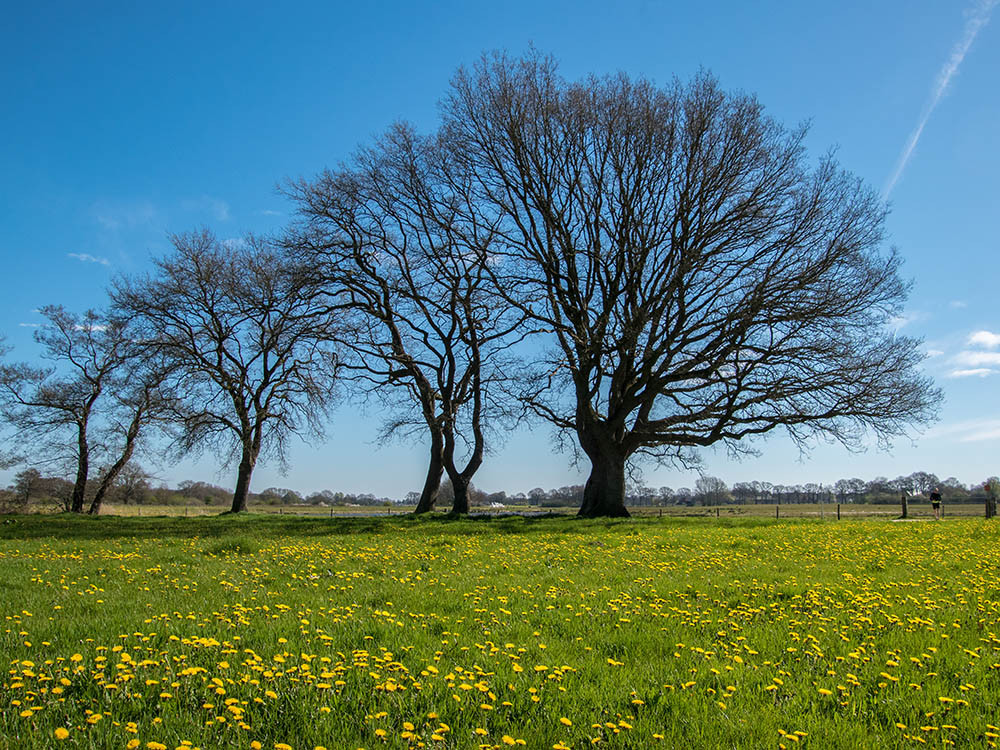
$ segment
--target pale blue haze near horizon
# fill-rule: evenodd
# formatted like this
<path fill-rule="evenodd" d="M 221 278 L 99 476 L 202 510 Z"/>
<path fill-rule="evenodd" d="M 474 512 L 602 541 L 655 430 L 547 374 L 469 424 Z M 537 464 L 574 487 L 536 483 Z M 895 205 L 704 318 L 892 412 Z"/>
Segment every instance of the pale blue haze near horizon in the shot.
<path fill-rule="evenodd" d="M 972 483 L 1000 472 L 1000 302 L 998 298 L 1000 190 L 1000 20 L 996 0 L 898 0 L 828 3 L 776 2 L 505 2 L 307 3 L 24 3 L 8 6 L 0 32 L 0 84 L 5 96 L 0 124 L 0 250 L 4 271 L 0 327 L 17 360 L 36 356 L 30 334 L 43 304 L 58 303 L 77 311 L 105 304 L 105 288 L 115 275 L 141 272 L 170 248 L 168 234 L 207 226 L 224 238 L 280 229 L 293 208 L 275 189 L 279 183 L 336 165 L 396 120 L 406 119 L 425 132 L 437 124 L 437 105 L 456 69 L 497 48 L 519 55 L 532 46 L 557 58 L 565 78 L 622 71 L 663 83 L 707 68 L 728 88 L 755 93 L 769 114 L 787 125 L 810 121 L 808 144 L 812 158 L 834 147 L 840 163 L 889 197 L 889 242 L 899 248 L 914 289 L 898 330 L 925 339 L 926 369 L 946 392 L 940 421 L 918 437 L 897 441 L 892 451 L 853 454 L 836 445 L 820 445 L 800 462 L 797 449 L 779 435 L 758 444 L 762 456 L 733 463 L 722 451 L 705 453 L 705 471 L 729 482 L 757 480 L 788 484 L 928 472 Z M 400 497 L 422 484 L 426 448 L 420 444 L 376 445 L 378 415 L 345 406 L 334 413 L 326 444 L 292 446 L 287 477 L 272 463 L 257 468 L 253 489 L 277 485 L 307 492 L 325 488 Z M 584 482 L 587 466 L 572 468 L 568 455 L 551 452 L 548 427 L 514 433 L 486 462 L 473 482 L 482 489 L 515 492 Z M 153 468 L 166 481 L 195 478 L 231 487 L 235 472 L 207 459 Z M 648 486 L 694 486 L 696 473 L 646 466 L 643 479 Z"/>

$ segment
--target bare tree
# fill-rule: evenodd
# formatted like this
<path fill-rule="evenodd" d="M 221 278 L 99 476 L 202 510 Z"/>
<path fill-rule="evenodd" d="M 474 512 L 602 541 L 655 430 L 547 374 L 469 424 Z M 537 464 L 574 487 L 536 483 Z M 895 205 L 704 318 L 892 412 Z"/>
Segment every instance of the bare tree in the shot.
<path fill-rule="evenodd" d="M 695 489 L 703 505 L 718 505 L 722 504 L 731 498 L 730 491 L 726 483 L 721 478 L 705 475 L 698 478 L 696 481 Z"/>
<path fill-rule="evenodd" d="M 385 425 L 385 435 L 416 429 L 430 437 L 430 461 L 415 512 L 431 511 L 438 496 L 442 470 L 446 471 L 453 487 L 453 513 L 469 512 L 468 488 L 485 455 L 487 430 L 498 423 L 511 424 L 513 415 L 502 386 L 516 368 L 507 353 L 524 335 L 523 314 L 503 302 L 493 288 L 487 263 L 493 232 L 489 226 L 460 220 L 472 195 L 469 178 L 456 170 L 436 138 L 420 137 L 408 126 L 396 125 L 372 147 L 359 152 L 350 166 L 293 184 L 288 192 L 297 200 L 300 220 L 285 244 L 313 271 L 317 292 L 354 317 L 349 336 L 341 342 L 346 354 L 342 369 L 366 395 L 374 394 L 396 409 Z"/>
<path fill-rule="evenodd" d="M 139 465 L 135 460 L 126 463 L 120 470 L 111 490 L 113 494 L 114 501 L 125 505 L 142 503 L 149 497 L 153 476 Z"/>
<path fill-rule="evenodd" d="M 27 468 L 17 473 L 14 478 L 14 483 L 10 488 L 16 497 L 21 507 L 26 507 L 34 496 L 39 495 L 43 485 L 43 479 L 41 474 L 36 468 Z"/>
<path fill-rule="evenodd" d="M 252 472 L 261 456 L 273 455 L 282 460 L 287 437 L 305 431 L 318 435 L 322 429 L 322 419 L 333 395 L 337 357 L 329 341 L 334 319 L 328 310 L 320 309 L 304 290 L 304 274 L 262 241 L 251 236 L 241 243 L 221 243 L 208 231 L 173 236 L 175 252 L 156 261 L 156 274 L 116 281 L 112 296 L 118 308 L 132 316 L 142 328 L 145 341 L 170 363 L 169 386 L 180 396 L 173 406 L 172 416 L 182 428 L 175 447 L 182 453 L 208 447 L 227 459 L 238 459 L 239 465 L 231 511 L 245 511 Z"/>
<path fill-rule="evenodd" d="M 916 494 L 928 494 L 941 483 L 939 479 L 935 474 L 922 471 L 918 471 L 911 474 L 908 478 L 912 491 Z"/>
<path fill-rule="evenodd" d="M 125 319 L 90 310 L 80 316 L 51 304 L 40 310 L 48 322 L 35 332 L 34 338 L 42 348 L 42 358 L 51 364 L 43 368 L 21 363 L 0 366 L 0 414 L 13 427 L 19 444 L 32 450 L 50 462 L 66 462 L 72 465 L 75 478 L 69 510 L 78 513 L 83 512 L 93 453 L 102 447 L 95 443 L 96 423 L 102 418 L 101 403 L 121 385 L 123 369 L 131 354 Z"/>
<path fill-rule="evenodd" d="M 741 505 L 746 504 L 749 500 L 755 496 L 755 491 L 752 482 L 735 482 L 732 488 L 732 494 L 737 503 Z"/>
<path fill-rule="evenodd" d="M 476 182 L 475 216 L 498 234 L 493 265 L 510 300 L 552 333 L 553 355 L 539 370 L 538 387 L 523 396 L 535 412 L 575 439 L 592 464 L 580 515 L 627 515 L 624 503 L 626 464 L 635 459 L 689 463 L 702 447 L 720 443 L 736 454 L 750 450 L 747 440 L 782 428 L 801 446 L 822 435 L 854 448 L 870 433 L 884 443 L 933 417 L 940 394 L 917 368 L 922 358 L 917 341 L 889 330 L 890 319 L 900 311 L 909 287 L 899 279 L 899 255 L 883 251 L 885 208 L 876 194 L 826 156 L 813 168 L 804 159 L 805 128 L 787 130 L 765 114 L 754 97 L 724 92 L 708 74 L 663 88 L 622 75 L 569 84 L 559 77 L 554 62 L 537 54 L 516 60 L 497 54 L 458 74 L 444 103 L 445 131 L 456 156 Z"/>

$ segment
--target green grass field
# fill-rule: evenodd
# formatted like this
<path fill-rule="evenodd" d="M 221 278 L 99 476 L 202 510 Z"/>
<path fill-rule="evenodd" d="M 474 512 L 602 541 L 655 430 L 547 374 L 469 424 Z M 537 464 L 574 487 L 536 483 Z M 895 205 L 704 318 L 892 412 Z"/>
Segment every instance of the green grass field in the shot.
<path fill-rule="evenodd" d="M 671 518 L 605 522 L 563 518 L 466 520 L 391 518 L 324 519 L 265 516 L 186 518 L 85 518 L 18 516 L 0 523 L 0 652 L 5 670 L 0 691 L 0 747 L 162 748 L 460 748 L 526 746 L 531 748 L 814 747 L 994 746 L 1000 733 L 1000 524 L 977 519 L 918 522 Z"/>

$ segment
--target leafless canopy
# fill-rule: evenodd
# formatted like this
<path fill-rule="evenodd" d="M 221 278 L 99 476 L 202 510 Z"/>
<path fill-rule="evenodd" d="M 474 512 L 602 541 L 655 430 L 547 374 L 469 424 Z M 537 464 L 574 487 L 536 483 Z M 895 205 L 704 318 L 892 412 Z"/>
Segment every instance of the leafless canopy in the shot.
<path fill-rule="evenodd" d="M 264 242 L 251 236 L 241 243 L 221 243 L 208 231 L 172 237 L 176 252 L 156 261 L 156 273 L 135 279 L 119 279 L 111 295 L 118 308 L 132 316 L 141 327 L 146 342 L 171 364 L 169 384 L 178 396 L 172 417 L 182 426 L 177 445 L 182 452 L 208 447 L 228 458 L 240 458 L 232 511 L 245 511 L 250 478 L 258 459 L 268 454 L 282 459 L 288 435 L 303 432 L 320 433 L 323 415 L 334 393 L 337 359 L 329 340 L 334 320 L 327 310 L 319 310 L 303 291 L 301 273 Z"/>
<path fill-rule="evenodd" d="M 750 438 L 782 428 L 797 442 L 824 435 L 856 447 L 867 433 L 886 441 L 931 418 L 940 394 L 919 371 L 918 341 L 893 333 L 889 322 L 900 310 L 907 292 L 895 251 L 883 251 L 885 208 L 874 193 L 826 156 L 810 167 L 803 152 L 804 128 L 786 129 L 765 114 L 754 97 L 724 92 L 708 74 L 663 88 L 622 75 L 567 84 L 551 60 L 537 55 L 513 60 L 497 54 L 458 74 L 444 105 L 447 141 L 476 187 L 471 222 L 490 225 L 498 235 L 493 244 L 508 300 L 552 332 L 554 350 L 535 389 L 523 394 L 536 413 L 575 435 L 593 466 L 581 514 L 624 514 L 624 463 L 639 454 L 662 460 L 683 459 L 695 449 L 721 442 L 740 452 Z"/>
<path fill-rule="evenodd" d="M 0 366 L 0 414 L 14 429 L 20 448 L 65 466 L 74 473 L 73 491 L 68 510 L 83 512 L 92 465 L 104 465 L 91 510 L 97 512 L 108 483 L 113 482 L 118 470 L 133 454 L 141 433 L 158 412 L 163 400 L 160 386 L 162 375 L 132 339 L 128 321 L 120 316 L 90 310 L 80 316 L 54 304 L 41 309 L 46 322 L 34 336 L 48 365 L 40 368 L 23 363 Z M 32 455 L 26 460 L 39 463 Z"/>
<path fill-rule="evenodd" d="M 431 454 L 428 472 L 417 512 L 433 508 L 443 466 L 456 489 L 453 510 L 466 513 L 468 484 L 483 460 L 486 427 L 511 415 L 502 384 L 512 371 L 507 353 L 524 335 L 523 314 L 497 298 L 486 263 L 494 233 L 489 226 L 459 221 L 468 211 L 473 187 L 436 138 L 419 137 L 406 125 L 396 125 L 371 148 L 361 151 L 349 166 L 291 186 L 289 193 L 297 200 L 300 219 L 286 243 L 312 270 L 318 294 L 350 315 L 353 323 L 342 343 L 349 356 L 344 359 L 344 372 L 367 393 L 373 392 L 397 407 L 387 424 L 387 432 L 419 425 L 431 435 Z M 463 440 L 467 449 L 464 467 L 456 465 Z"/>

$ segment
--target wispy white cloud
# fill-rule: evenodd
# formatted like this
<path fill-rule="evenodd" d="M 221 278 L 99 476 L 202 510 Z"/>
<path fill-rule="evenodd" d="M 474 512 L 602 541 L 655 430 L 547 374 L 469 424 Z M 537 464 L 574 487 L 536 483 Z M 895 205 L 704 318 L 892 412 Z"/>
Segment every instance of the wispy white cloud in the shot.
<path fill-rule="evenodd" d="M 984 429 L 960 438 L 960 442 L 979 442 L 1000 439 L 1000 426 L 990 429 Z"/>
<path fill-rule="evenodd" d="M 239 250 L 247 248 L 248 244 L 246 240 L 242 238 L 237 237 L 235 238 L 229 238 L 222 240 L 221 244 L 230 250 Z"/>
<path fill-rule="evenodd" d="M 38 323 L 29 323 L 21 322 L 20 324 L 19 322 L 19 327 L 33 328 L 37 328 L 42 326 Z"/>
<path fill-rule="evenodd" d="M 968 367 L 981 367 L 985 366 L 1000 367 L 1000 352 L 991 352 L 963 350 L 957 353 L 952 361 L 957 365 Z"/>
<path fill-rule="evenodd" d="M 978 423 L 968 423 L 967 430 L 963 433 L 959 433 L 957 437 L 959 442 L 979 442 L 989 440 L 994 440 L 1000 438 L 1000 420 L 983 420 Z"/>
<path fill-rule="evenodd" d="M 68 257 L 73 258 L 82 262 L 86 262 L 95 263 L 106 266 L 110 266 L 111 264 L 107 258 L 94 256 L 87 253 L 67 253 Z"/>
<path fill-rule="evenodd" d="M 892 317 L 889 321 L 889 325 L 893 330 L 897 332 L 906 326 L 923 319 L 927 316 L 921 312 L 911 312 Z"/>
<path fill-rule="evenodd" d="M 228 221 L 231 217 L 230 205 L 224 200 L 207 195 L 203 195 L 197 198 L 185 200 L 181 202 L 181 206 L 185 211 L 202 212 L 208 213 L 216 221 Z"/>
<path fill-rule="evenodd" d="M 994 349 L 1000 346 L 1000 334 L 993 333 L 985 330 L 973 332 L 969 337 L 967 343 L 971 346 L 977 346 L 988 349 Z"/>
<path fill-rule="evenodd" d="M 926 357 L 931 358 L 942 356 L 944 353 L 944 351 L 937 349 L 928 349 L 925 353 Z"/>
<path fill-rule="evenodd" d="M 954 370 L 947 374 L 951 378 L 976 377 L 985 377 L 997 373 L 997 371 L 989 368 L 973 368 L 971 369 L 960 369 Z"/>
<path fill-rule="evenodd" d="M 268 216 L 281 216 L 284 214 L 279 211 L 268 209 L 263 209 L 257 212 L 261 215 Z"/>
<path fill-rule="evenodd" d="M 967 302 L 960 300 L 954 300 L 949 302 L 949 307 L 956 309 L 963 309 L 968 306 Z"/>
<path fill-rule="evenodd" d="M 931 428 L 923 435 L 923 439 L 950 439 L 961 443 L 970 442 L 978 442 L 1000 438 L 1000 419 L 992 418 L 984 418 L 962 421 L 949 424 L 939 424 Z"/>
<path fill-rule="evenodd" d="M 940 71 L 932 89 L 930 97 L 919 119 L 916 127 L 907 141 L 897 162 L 896 166 L 883 191 L 883 196 L 888 198 L 904 171 L 913 153 L 929 119 L 946 92 L 951 81 L 957 73 L 972 44 L 983 27 L 988 23 L 992 10 L 1000 0 L 977 0 L 969 10 L 962 36 L 952 49 L 948 59 Z"/>
<path fill-rule="evenodd" d="M 104 201 L 99 201 L 92 206 L 93 217 L 105 230 L 116 231 L 123 229 L 129 229 L 150 224 L 154 221 L 158 213 L 156 208 L 148 201 L 142 201 L 127 203 L 123 203 Z"/>

